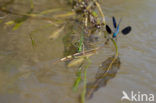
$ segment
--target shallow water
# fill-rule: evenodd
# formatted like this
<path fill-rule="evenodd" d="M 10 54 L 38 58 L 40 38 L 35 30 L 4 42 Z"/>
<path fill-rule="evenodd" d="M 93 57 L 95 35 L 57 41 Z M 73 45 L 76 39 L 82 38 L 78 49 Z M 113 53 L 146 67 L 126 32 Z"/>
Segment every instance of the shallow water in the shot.
<path fill-rule="evenodd" d="M 3 103 L 71 103 L 78 103 L 78 99 L 79 93 L 72 92 L 72 86 L 75 79 L 75 70 L 70 68 L 66 68 L 64 63 L 59 63 L 55 65 L 51 64 L 58 58 L 63 57 L 63 53 L 64 47 L 62 40 L 63 34 L 58 40 L 54 41 L 48 39 L 49 36 L 56 28 L 52 26 L 48 26 L 47 22 L 36 20 L 28 19 L 18 30 L 12 31 L 11 27 L 5 28 L 3 21 L 0 25 L 0 93 L 0 102 Z M 101 4 L 104 13 L 108 24 L 112 25 L 111 17 L 114 16 L 119 20 L 120 16 L 123 19 L 121 25 L 121 29 L 128 25 L 132 25 L 132 31 L 129 35 L 125 36 L 120 35 L 118 39 L 118 43 L 121 62 L 121 67 L 116 77 L 110 81 L 108 83 L 106 87 L 100 89 L 95 93 L 93 98 L 86 103 L 122 103 L 120 99 L 121 99 L 123 90 L 129 93 L 132 91 L 150 94 L 152 93 L 156 96 L 156 53 L 156 33 L 155 35 L 156 29 L 156 1 L 154 0 L 104 0 Z M 107 55 L 114 53 L 112 51 L 103 49 L 99 51 L 99 53 L 90 58 L 93 62 L 89 69 L 87 73 L 88 81 L 91 81 L 94 77 L 98 67 L 98 65 L 108 57 Z M 62 7 L 66 7 L 62 1 L 61 2 L 52 0 L 53 1 L 43 0 L 35 0 L 35 11 L 40 11 L 52 8 Z M 16 0 L 14 7 L 15 9 L 22 8 L 18 11 L 26 11 L 29 3 L 23 0 Z M 35 29 L 42 28 L 43 24 L 46 29 L 42 29 L 33 34 L 33 38 L 35 38 L 36 46 L 34 49 L 32 46 L 31 41 L 28 34 Z M 16 17 L 8 15 L 5 20 L 7 21 Z M 0 4 L 4 1 L 0 0 Z"/>

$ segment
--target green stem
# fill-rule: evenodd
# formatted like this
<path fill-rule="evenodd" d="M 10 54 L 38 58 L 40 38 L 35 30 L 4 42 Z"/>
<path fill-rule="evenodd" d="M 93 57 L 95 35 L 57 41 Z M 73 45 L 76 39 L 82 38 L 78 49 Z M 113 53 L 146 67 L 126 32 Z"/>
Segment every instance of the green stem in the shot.
<path fill-rule="evenodd" d="M 115 58 L 119 57 L 118 56 L 118 47 L 114 39 L 111 39 L 115 47 L 116 51 Z"/>
<path fill-rule="evenodd" d="M 81 95 L 81 103 L 85 103 L 85 97 L 86 91 L 87 79 L 86 80 L 87 75 L 86 77 L 87 72 L 87 68 L 85 68 L 84 71 L 84 78 L 83 91 Z"/>
<path fill-rule="evenodd" d="M 77 91 L 77 90 L 82 78 L 81 77 L 82 72 L 82 68 L 80 67 L 77 73 L 77 78 L 74 83 L 73 87 L 73 91 Z"/>
<path fill-rule="evenodd" d="M 90 63 L 89 59 L 87 57 L 86 59 L 88 63 L 85 67 L 84 70 L 84 78 L 83 91 L 81 95 L 81 103 L 85 103 L 85 98 L 87 85 L 87 68 L 89 67 Z"/>
<path fill-rule="evenodd" d="M 78 52 L 81 52 L 83 47 L 83 35 L 82 33 L 79 44 Z"/>

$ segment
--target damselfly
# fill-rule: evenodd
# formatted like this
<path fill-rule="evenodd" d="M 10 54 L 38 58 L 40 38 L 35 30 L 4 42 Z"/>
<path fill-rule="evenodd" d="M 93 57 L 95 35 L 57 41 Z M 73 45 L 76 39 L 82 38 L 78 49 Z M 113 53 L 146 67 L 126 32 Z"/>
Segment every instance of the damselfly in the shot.
<path fill-rule="evenodd" d="M 112 18 L 114 29 L 113 33 L 111 29 L 107 24 L 106 27 L 106 32 L 107 30 L 108 34 L 112 34 L 112 37 L 115 38 L 116 38 L 119 32 L 119 28 L 121 20 L 120 18 L 120 20 L 118 24 L 119 25 L 117 25 L 115 17 L 113 16 Z M 128 26 L 126 27 L 121 31 L 123 35 L 127 35 L 131 30 L 132 29 L 131 26 Z"/>

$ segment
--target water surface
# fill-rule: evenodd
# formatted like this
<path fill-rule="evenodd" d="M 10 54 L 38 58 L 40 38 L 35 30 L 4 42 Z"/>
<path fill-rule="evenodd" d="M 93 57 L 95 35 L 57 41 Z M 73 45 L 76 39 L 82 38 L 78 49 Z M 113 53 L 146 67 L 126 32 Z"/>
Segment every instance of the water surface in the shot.
<path fill-rule="evenodd" d="M 28 19 L 18 30 L 12 31 L 11 27 L 5 28 L 3 21 L 0 25 L 0 92 L 0 102 L 3 103 L 78 103 L 78 97 L 79 93 L 74 93 L 71 88 L 76 77 L 74 69 L 66 68 L 64 63 L 59 63 L 55 65 L 51 64 L 58 58 L 63 57 L 64 47 L 62 40 L 63 33 L 60 38 L 54 41 L 48 39 L 49 36 L 56 28 L 52 26 L 47 26 L 47 22 L 45 22 L 40 20 Z M 125 36 L 120 35 L 118 39 L 118 43 L 120 56 L 121 60 L 121 68 L 115 78 L 109 82 L 107 86 L 98 90 L 94 95 L 94 97 L 86 103 L 122 103 L 120 99 L 122 95 L 122 91 L 124 90 L 129 93 L 132 91 L 144 93 L 152 93 L 156 95 L 156 51 L 156 28 L 156 0 L 104 0 L 101 3 L 103 11 L 106 17 L 107 22 L 110 26 L 112 24 L 111 17 L 114 16 L 119 20 L 122 16 L 123 20 L 121 24 L 121 29 L 128 25 L 132 25 L 132 31 L 129 35 Z M 107 54 L 109 55 L 113 53 L 108 53 L 111 51 L 104 49 L 94 56 L 90 58 L 93 62 L 89 69 L 87 73 L 88 81 L 91 81 L 94 77 L 98 67 L 98 65 L 108 57 Z M 53 0 L 35 0 L 35 11 L 40 11 L 52 8 L 67 7 L 64 3 L 60 0 L 61 2 Z M 23 12 L 28 10 L 29 2 L 22 0 L 16 0 L 13 8 Z M 35 50 L 32 46 L 31 41 L 28 34 L 32 32 L 35 29 L 43 27 L 44 24 L 46 29 L 42 29 L 35 33 L 34 32 L 33 38 L 35 38 L 36 45 Z M 16 17 L 9 14 L 5 20 L 7 21 Z M 4 1 L 0 0 L 0 4 Z"/>

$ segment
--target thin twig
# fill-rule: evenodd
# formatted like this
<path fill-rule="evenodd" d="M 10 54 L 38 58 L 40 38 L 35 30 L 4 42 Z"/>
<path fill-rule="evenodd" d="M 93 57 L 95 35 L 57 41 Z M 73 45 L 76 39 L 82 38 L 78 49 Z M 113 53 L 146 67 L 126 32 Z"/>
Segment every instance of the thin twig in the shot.
<path fill-rule="evenodd" d="M 106 24 L 105 19 L 105 17 L 101 8 L 100 4 L 95 0 L 94 1 L 103 19 L 104 26 Z"/>

